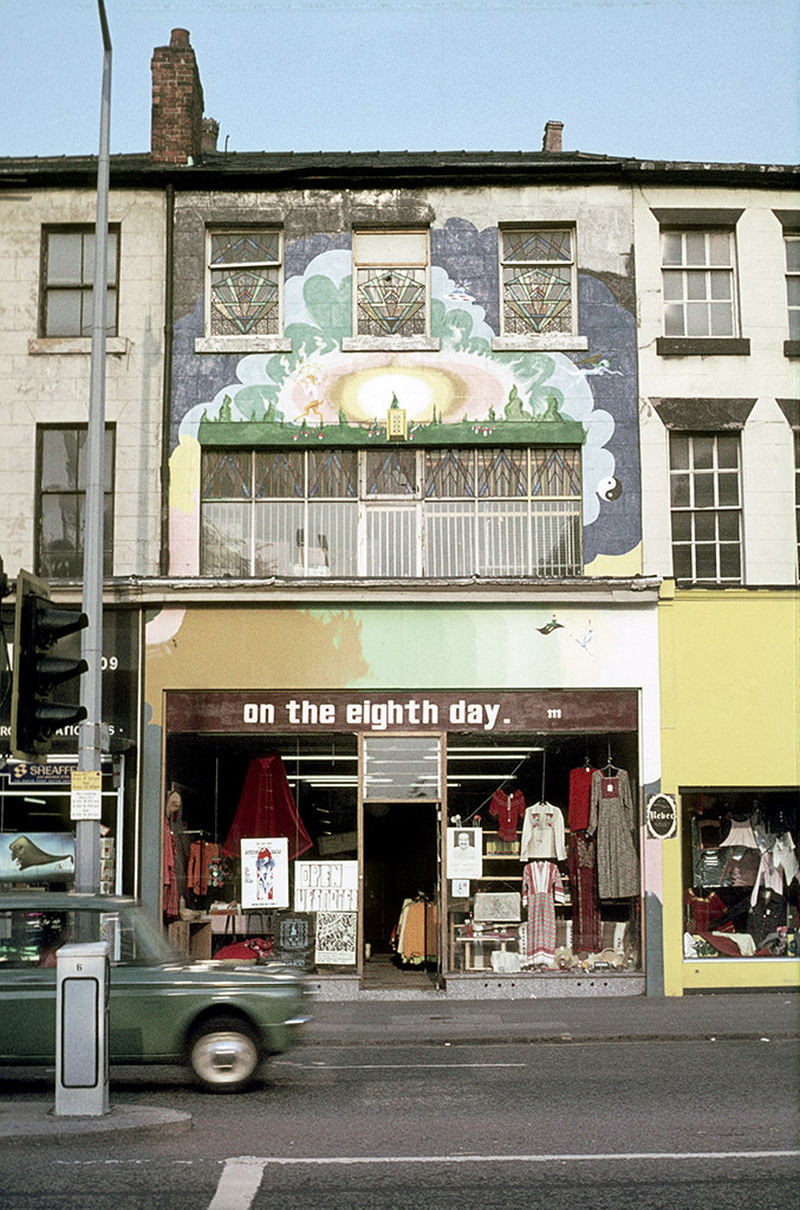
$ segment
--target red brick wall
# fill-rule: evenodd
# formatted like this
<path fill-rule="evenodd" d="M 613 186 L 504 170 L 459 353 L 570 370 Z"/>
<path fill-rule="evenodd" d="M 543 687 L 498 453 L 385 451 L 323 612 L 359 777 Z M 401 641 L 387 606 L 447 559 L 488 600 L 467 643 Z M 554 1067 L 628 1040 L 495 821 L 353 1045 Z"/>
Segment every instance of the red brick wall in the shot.
<path fill-rule="evenodd" d="M 174 29 L 169 46 L 155 48 L 151 62 L 152 84 L 151 155 L 155 160 L 173 163 L 186 163 L 189 157 L 199 159 L 201 148 L 201 123 L 203 112 L 203 94 L 194 52 L 190 44 L 188 30 Z"/>

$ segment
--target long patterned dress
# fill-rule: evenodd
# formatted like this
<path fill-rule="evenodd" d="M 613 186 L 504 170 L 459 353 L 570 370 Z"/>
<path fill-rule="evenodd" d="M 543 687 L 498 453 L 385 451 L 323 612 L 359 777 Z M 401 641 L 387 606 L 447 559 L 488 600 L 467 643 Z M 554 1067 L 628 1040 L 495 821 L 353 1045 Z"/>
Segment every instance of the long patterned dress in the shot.
<path fill-rule="evenodd" d="M 596 851 L 595 839 L 584 831 L 571 832 L 569 845 L 568 862 L 573 915 L 572 950 L 576 954 L 582 951 L 596 953 L 601 950 L 601 918 L 597 884 Z"/>
<path fill-rule="evenodd" d="M 551 965 L 554 957 L 556 942 L 555 902 L 564 903 L 565 899 L 563 884 L 557 865 L 546 861 L 533 861 L 524 867 L 522 900 L 528 911 L 527 926 L 527 959 L 534 964 Z"/>
<path fill-rule="evenodd" d="M 639 892 L 639 863 L 634 841 L 634 815 L 628 773 L 623 769 L 617 769 L 613 775 L 605 775 L 601 770 L 593 773 L 589 827 L 586 832 L 597 837 L 598 890 L 601 899 L 613 899 L 637 896 Z"/>

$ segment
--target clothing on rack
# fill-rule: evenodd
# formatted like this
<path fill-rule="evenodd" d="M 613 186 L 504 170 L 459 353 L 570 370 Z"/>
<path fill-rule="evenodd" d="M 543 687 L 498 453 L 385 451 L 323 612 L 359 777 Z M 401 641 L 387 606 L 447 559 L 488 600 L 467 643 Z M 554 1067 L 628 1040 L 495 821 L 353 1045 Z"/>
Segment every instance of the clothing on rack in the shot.
<path fill-rule="evenodd" d="M 438 954 L 437 904 L 422 896 L 412 899 L 406 899 L 403 903 L 399 917 L 391 938 L 394 949 L 401 961 L 413 965 L 421 965 L 428 961 L 434 961 Z"/>
<path fill-rule="evenodd" d="M 187 870 L 187 890 L 200 897 L 206 895 L 210 887 L 215 890 L 225 882 L 221 875 L 222 850 L 220 845 L 202 839 L 191 843 L 189 851 L 189 860 Z"/>
<path fill-rule="evenodd" d="M 489 815 L 498 819 L 498 838 L 505 841 L 516 841 L 518 832 L 519 820 L 524 818 L 525 812 L 525 800 L 522 791 L 518 788 L 508 793 L 500 787 L 493 793 L 489 806 Z"/>
<path fill-rule="evenodd" d="M 601 918 L 597 884 L 596 839 L 582 830 L 571 832 L 568 853 L 568 867 L 572 904 L 572 953 L 583 951 L 594 953 L 601 951 Z"/>
<path fill-rule="evenodd" d="M 637 896 L 639 892 L 639 863 L 634 840 L 635 821 L 628 772 L 623 769 L 614 768 L 612 772 L 597 769 L 592 777 L 590 817 L 588 833 L 597 837 L 598 890 L 601 899 L 613 899 Z"/>
<path fill-rule="evenodd" d="M 534 861 L 527 864 L 523 872 L 523 883 L 522 902 L 527 908 L 527 941 L 526 950 L 528 962 L 532 964 L 553 965 L 557 936 L 556 927 L 555 902 L 564 903 L 565 895 L 561 876 L 556 864 L 549 861 Z"/>
<path fill-rule="evenodd" d="M 560 809 L 549 802 L 540 802 L 526 809 L 523 825 L 520 847 L 520 860 L 525 861 L 544 859 L 564 860 L 566 856 L 564 819 Z"/>
<path fill-rule="evenodd" d="M 168 920 L 177 919 L 179 912 L 179 899 L 178 886 L 175 869 L 175 842 L 169 823 L 165 821 L 164 832 L 163 857 L 163 917 Z"/>
<path fill-rule="evenodd" d="M 239 856 L 239 841 L 244 838 L 288 837 L 289 860 L 294 859 L 312 847 L 313 843 L 300 818 L 280 754 L 275 752 L 265 757 L 256 758 L 250 761 L 243 789 L 231 827 L 222 847 L 223 853 L 230 856 Z"/>
<path fill-rule="evenodd" d="M 592 776 L 596 770 L 588 765 L 572 769 L 569 776 L 568 821 L 570 829 L 574 831 L 585 830 L 588 826 L 590 813 Z"/>

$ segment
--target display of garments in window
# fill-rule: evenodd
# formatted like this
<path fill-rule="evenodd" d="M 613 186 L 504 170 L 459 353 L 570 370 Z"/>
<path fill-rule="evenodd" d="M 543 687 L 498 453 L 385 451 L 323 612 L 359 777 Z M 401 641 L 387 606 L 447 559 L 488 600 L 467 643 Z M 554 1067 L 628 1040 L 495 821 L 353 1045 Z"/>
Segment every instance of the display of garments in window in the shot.
<path fill-rule="evenodd" d="M 179 895 L 175 867 L 175 840 L 169 825 L 165 823 L 164 832 L 163 855 L 163 916 L 168 920 L 177 918 L 179 914 Z"/>
<path fill-rule="evenodd" d="M 737 887 L 752 887 L 756 880 L 760 863 L 760 852 L 755 848 L 733 849 L 729 855 L 722 873 L 722 885 Z"/>
<path fill-rule="evenodd" d="M 626 770 L 618 768 L 612 776 L 597 770 L 592 777 L 590 820 L 587 832 L 597 837 L 598 890 L 601 899 L 612 899 L 636 896 L 639 892 L 639 863 L 634 838 L 635 822 L 629 777 Z"/>
<path fill-rule="evenodd" d="M 717 924 L 723 920 L 728 914 L 728 910 L 723 900 L 714 892 L 708 895 L 698 895 L 690 889 L 685 895 L 687 910 L 689 931 L 695 933 L 712 932 Z"/>
<path fill-rule="evenodd" d="M 728 858 L 727 851 L 722 849 L 705 849 L 696 857 L 696 866 L 695 883 L 706 887 L 722 885 L 723 872 Z"/>
<path fill-rule="evenodd" d="M 546 861 L 535 861 L 527 864 L 523 872 L 523 905 L 527 907 L 526 953 L 530 964 L 552 965 L 557 941 L 555 903 L 564 903 L 565 897 L 562 879 L 556 864 Z"/>
<path fill-rule="evenodd" d="M 755 905 L 761 888 L 769 890 L 777 894 L 782 895 L 785 889 L 785 879 L 782 865 L 775 865 L 773 852 L 766 851 L 761 853 L 757 875 L 751 895 L 751 905 Z"/>
<path fill-rule="evenodd" d="M 525 814 L 525 801 L 521 790 L 516 789 L 509 793 L 499 787 L 492 796 L 489 806 L 489 814 L 498 820 L 498 838 L 505 841 L 516 841 L 519 823 Z"/>
<path fill-rule="evenodd" d="M 287 837 L 288 841 L 289 859 L 293 860 L 312 847 L 313 843 L 299 815 L 280 754 L 275 752 L 265 757 L 256 758 L 250 761 L 244 785 L 231 827 L 222 846 L 223 853 L 230 856 L 239 856 L 239 842 L 245 838 Z"/>
<path fill-rule="evenodd" d="M 772 849 L 773 863 L 783 869 L 785 881 L 787 887 L 798 874 L 800 867 L 796 854 L 795 843 L 791 835 L 788 831 L 776 837 Z"/>
<path fill-rule="evenodd" d="M 767 937 L 786 925 L 787 911 L 785 898 L 768 890 L 760 890 L 755 906 L 751 906 L 748 918 L 747 927 L 755 943 L 756 949 L 761 949 Z"/>
<path fill-rule="evenodd" d="M 575 954 L 584 951 L 597 954 L 602 948 L 600 906 L 597 887 L 596 846 L 595 838 L 580 831 L 571 833 L 568 852 L 568 868 L 572 905 L 572 949 Z"/>
<path fill-rule="evenodd" d="M 520 860 L 525 861 L 547 859 L 565 860 L 566 856 L 564 819 L 561 809 L 547 802 L 540 802 L 526 809 L 523 825 L 520 847 Z"/>
<path fill-rule="evenodd" d="M 569 776 L 568 807 L 568 821 L 570 829 L 574 831 L 583 831 L 588 827 L 591 802 L 591 787 L 592 777 L 596 770 L 588 765 L 572 769 Z"/>
<path fill-rule="evenodd" d="M 722 847 L 743 847 L 757 849 L 758 845 L 753 830 L 752 821 L 748 819 L 747 821 L 732 820 L 729 832 L 722 842 Z"/>
<path fill-rule="evenodd" d="M 187 889 L 197 896 L 205 896 L 210 889 L 216 890 L 233 877 L 228 860 L 223 859 L 221 845 L 202 840 L 192 842 L 190 847 L 187 874 Z"/>

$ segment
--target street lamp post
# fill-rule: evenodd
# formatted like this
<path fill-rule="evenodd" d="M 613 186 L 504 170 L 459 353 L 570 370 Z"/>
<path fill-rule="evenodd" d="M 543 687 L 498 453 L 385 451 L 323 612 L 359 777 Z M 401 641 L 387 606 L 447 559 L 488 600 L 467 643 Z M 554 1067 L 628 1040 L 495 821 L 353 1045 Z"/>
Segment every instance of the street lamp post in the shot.
<path fill-rule="evenodd" d="M 108 235 L 109 155 L 111 74 L 112 47 L 103 0 L 97 0 L 104 48 L 98 165 L 95 233 L 89 413 L 87 447 L 84 548 L 83 611 L 89 618 L 88 627 L 83 631 L 82 656 L 88 663 L 88 670 L 82 678 L 82 699 L 87 711 L 87 718 L 80 728 L 78 770 L 100 772 L 102 755 L 102 617 L 104 554 L 105 398 Z M 76 823 L 76 851 L 75 886 L 78 891 L 99 891 L 100 859 L 100 821 L 93 819 L 78 819 Z"/>

